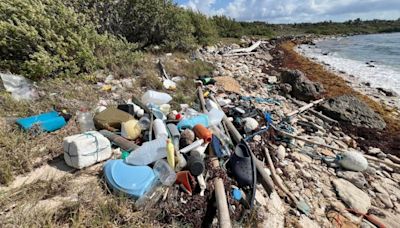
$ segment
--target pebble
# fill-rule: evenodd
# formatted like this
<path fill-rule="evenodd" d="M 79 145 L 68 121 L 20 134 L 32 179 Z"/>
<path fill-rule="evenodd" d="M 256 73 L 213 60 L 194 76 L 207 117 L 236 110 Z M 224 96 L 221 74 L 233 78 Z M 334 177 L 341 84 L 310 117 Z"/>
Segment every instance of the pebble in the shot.
<path fill-rule="evenodd" d="M 389 208 L 393 208 L 394 205 L 393 204 L 391 200 L 390 199 L 389 195 L 381 193 L 378 193 L 376 194 L 379 199 L 385 206 Z"/>
<path fill-rule="evenodd" d="M 366 181 L 364 176 L 361 172 L 347 171 L 338 171 L 337 174 L 337 176 L 345 179 L 352 183 L 357 187 L 361 189 L 365 188 L 367 185 L 367 181 Z"/>
<path fill-rule="evenodd" d="M 341 200 L 350 207 L 356 209 L 362 213 L 367 213 L 368 210 L 371 205 L 371 200 L 369 196 L 364 192 L 345 179 L 340 178 L 332 181 L 333 184 Z"/>
<path fill-rule="evenodd" d="M 286 151 L 285 147 L 284 147 L 281 145 L 279 145 L 276 151 L 278 159 L 280 160 L 284 160 L 284 159 L 286 155 Z"/>

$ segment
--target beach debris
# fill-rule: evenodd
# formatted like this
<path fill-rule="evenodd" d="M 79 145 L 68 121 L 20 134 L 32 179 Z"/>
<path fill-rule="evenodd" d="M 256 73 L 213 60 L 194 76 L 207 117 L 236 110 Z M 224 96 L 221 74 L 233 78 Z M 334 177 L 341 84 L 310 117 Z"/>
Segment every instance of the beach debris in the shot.
<path fill-rule="evenodd" d="M 3 82 L 3 85 L 7 92 L 10 92 L 13 98 L 18 101 L 23 100 L 34 100 L 38 98 L 39 96 L 36 90 L 33 86 L 30 80 L 29 80 L 22 76 L 13 74 L 5 73 L 0 73 L 0 77 Z"/>
<path fill-rule="evenodd" d="M 343 168 L 354 171 L 363 171 L 367 169 L 368 167 L 368 162 L 367 160 L 361 153 L 353 151 L 347 151 L 349 152 L 342 153 L 338 155 L 338 162 Z"/>

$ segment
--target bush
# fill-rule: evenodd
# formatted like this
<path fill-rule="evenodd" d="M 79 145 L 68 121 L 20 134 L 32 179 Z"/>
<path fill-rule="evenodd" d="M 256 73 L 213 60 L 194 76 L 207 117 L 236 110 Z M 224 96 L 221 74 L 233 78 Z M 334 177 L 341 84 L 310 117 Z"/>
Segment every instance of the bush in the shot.
<path fill-rule="evenodd" d="M 12 1 L 0 1 L 0 69 L 9 70 L 13 73 L 22 74 L 32 79 L 38 79 L 49 76 L 66 76 L 95 71 L 98 67 L 106 67 L 111 60 L 120 59 L 121 55 L 129 55 L 128 51 L 132 51 L 136 46 L 120 40 L 107 34 L 99 35 L 93 23 L 87 21 L 84 15 L 76 12 L 72 9 L 65 6 L 61 0 L 14 0 Z M 109 54 L 119 53 L 116 49 L 121 50 L 120 55 L 111 59 L 107 56 L 101 55 L 99 56 L 95 53 L 101 53 L 108 49 Z"/>

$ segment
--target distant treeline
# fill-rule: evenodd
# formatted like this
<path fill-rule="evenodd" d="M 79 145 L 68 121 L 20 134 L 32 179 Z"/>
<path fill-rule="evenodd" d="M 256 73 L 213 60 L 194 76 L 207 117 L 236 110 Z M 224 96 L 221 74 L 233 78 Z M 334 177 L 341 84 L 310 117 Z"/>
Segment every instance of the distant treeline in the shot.
<path fill-rule="evenodd" d="M 223 38 L 239 38 L 243 36 L 270 38 L 276 36 L 311 34 L 325 35 L 391 32 L 400 31 L 400 20 L 392 21 L 379 20 L 365 21 L 357 20 L 340 23 L 327 22 L 278 25 L 261 22 L 239 22 L 225 16 L 218 16 L 208 17 L 201 13 L 179 7 L 171 0 L 15 0 L 11 1 L 0 1 L 0 70 L 23 74 L 31 78 L 53 77 L 63 75 L 67 76 L 93 72 L 99 69 L 127 68 L 125 66 L 134 64 L 140 57 L 140 52 L 144 50 L 181 51 L 189 51 L 200 45 L 208 45 L 213 44 Z"/>

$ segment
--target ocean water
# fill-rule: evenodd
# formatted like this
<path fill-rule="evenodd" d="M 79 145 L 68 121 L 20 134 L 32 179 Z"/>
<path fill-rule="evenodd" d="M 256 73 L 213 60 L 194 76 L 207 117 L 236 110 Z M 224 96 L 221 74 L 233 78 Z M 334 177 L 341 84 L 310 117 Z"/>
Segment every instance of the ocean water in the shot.
<path fill-rule="evenodd" d="M 315 46 L 305 45 L 299 45 L 298 51 L 309 57 L 317 59 L 319 61 L 327 64 L 334 69 L 352 75 L 362 82 L 369 82 L 372 87 L 380 87 L 393 90 L 400 94 L 400 33 L 392 33 L 388 34 L 383 34 L 361 35 L 328 39 L 317 41 Z"/>

